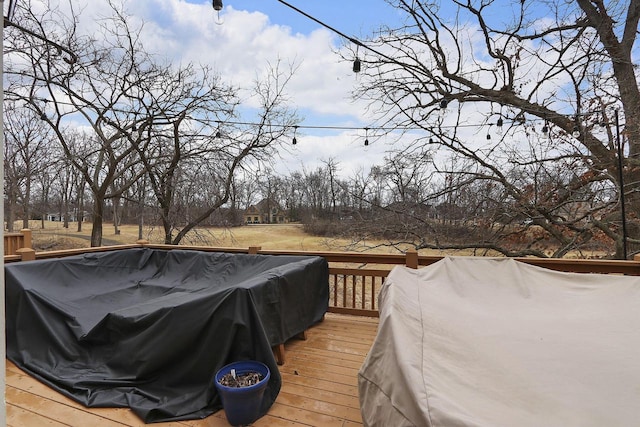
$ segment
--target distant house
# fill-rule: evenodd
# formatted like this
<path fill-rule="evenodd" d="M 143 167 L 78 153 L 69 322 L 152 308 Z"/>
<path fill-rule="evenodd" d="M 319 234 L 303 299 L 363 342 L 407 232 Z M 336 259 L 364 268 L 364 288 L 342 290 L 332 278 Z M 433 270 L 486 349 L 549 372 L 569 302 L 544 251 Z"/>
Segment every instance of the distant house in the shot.
<path fill-rule="evenodd" d="M 290 222 L 287 212 L 281 208 L 281 207 L 276 201 L 269 199 L 264 199 L 256 204 L 248 207 L 245 211 L 244 216 L 244 220 L 246 224 L 281 224 Z"/>
<path fill-rule="evenodd" d="M 49 221 L 58 222 L 62 221 L 62 215 L 57 213 L 50 213 L 46 214 L 45 220 Z"/>
<path fill-rule="evenodd" d="M 45 220 L 49 221 L 58 222 L 64 222 L 64 214 L 58 213 L 47 213 L 45 216 Z M 78 220 L 77 212 L 69 212 L 67 218 L 68 222 L 77 222 Z M 89 212 L 83 211 L 83 221 L 87 221 L 90 216 Z"/>

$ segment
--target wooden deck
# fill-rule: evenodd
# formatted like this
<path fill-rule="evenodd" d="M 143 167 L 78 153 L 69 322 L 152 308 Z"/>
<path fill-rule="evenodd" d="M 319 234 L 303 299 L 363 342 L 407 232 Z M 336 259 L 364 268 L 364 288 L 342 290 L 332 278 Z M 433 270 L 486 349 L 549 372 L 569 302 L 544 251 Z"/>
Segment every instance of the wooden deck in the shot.
<path fill-rule="evenodd" d="M 307 331 L 307 340 L 292 340 L 286 344 L 286 363 L 280 367 L 283 382 L 279 396 L 267 415 L 255 422 L 254 426 L 298 426 L 349 427 L 362 426 L 357 389 L 357 373 L 374 339 L 378 323 L 378 319 L 328 313 L 323 322 Z M 72 426 L 140 426 L 146 425 L 128 409 L 87 408 L 65 397 L 29 376 L 7 360 L 6 373 L 6 391 L 7 425 L 13 427 Z M 203 420 L 152 424 L 161 427 L 206 427 L 229 426 L 222 410 Z"/>

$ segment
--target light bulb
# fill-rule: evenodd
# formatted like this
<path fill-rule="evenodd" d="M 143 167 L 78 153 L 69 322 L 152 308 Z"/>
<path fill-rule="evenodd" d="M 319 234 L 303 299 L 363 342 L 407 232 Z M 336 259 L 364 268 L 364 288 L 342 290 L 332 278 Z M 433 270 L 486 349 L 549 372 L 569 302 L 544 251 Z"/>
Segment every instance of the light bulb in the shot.
<path fill-rule="evenodd" d="M 574 138 L 578 138 L 582 135 L 581 134 L 580 130 L 578 126 L 574 126 L 573 130 L 572 135 Z"/>
<path fill-rule="evenodd" d="M 541 130 L 541 135 L 540 139 L 543 141 L 549 141 L 550 137 L 549 130 L 549 128 L 545 122 L 545 124 Z"/>
<path fill-rule="evenodd" d="M 352 68 L 354 73 L 359 73 L 361 70 L 361 61 L 356 57 L 353 63 L 353 68 Z"/>

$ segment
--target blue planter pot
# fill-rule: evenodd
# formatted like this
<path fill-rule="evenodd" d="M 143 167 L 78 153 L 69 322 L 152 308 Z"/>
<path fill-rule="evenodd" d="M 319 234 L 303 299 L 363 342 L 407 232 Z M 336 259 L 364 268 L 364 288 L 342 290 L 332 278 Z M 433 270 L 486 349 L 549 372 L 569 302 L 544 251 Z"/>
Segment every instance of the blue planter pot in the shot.
<path fill-rule="evenodd" d="M 215 385 L 221 398 L 223 407 L 228 421 L 231 425 L 236 426 L 249 425 L 259 418 L 263 396 L 270 377 L 270 369 L 264 364 L 257 361 L 240 361 L 226 365 L 217 372 L 215 376 Z M 230 387 L 220 384 L 220 380 L 227 374 L 231 372 L 232 368 L 236 370 L 236 375 L 240 375 L 251 372 L 257 372 L 262 375 L 263 379 L 256 384 L 245 387 Z"/>

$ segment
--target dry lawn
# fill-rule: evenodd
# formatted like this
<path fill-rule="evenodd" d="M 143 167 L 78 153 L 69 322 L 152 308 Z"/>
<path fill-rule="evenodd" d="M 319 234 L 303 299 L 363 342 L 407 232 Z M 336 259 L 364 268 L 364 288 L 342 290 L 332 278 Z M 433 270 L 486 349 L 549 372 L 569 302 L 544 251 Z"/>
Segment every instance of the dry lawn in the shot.
<path fill-rule="evenodd" d="M 373 241 L 355 244 L 348 239 L 332 238 L 309 235 L 303 231 L 302 225 L 296 224 L 274 225 L 250 225 L 232 228 L 201 228 L 188 234 L 181 244 L 192 245 L 245 248 L 251 246 L 259 246 L 264 249 L 269 250 L 347 251 L 389 253 L 398 253 L 398 250 L 388 247 L 374 247 L 381 242 Z M 71 223 L 69 228 L 64 228 L 62 222 L 45 222 L 43 229 L 41 221 L 32 221 L 29 226 L 33 231 L 34 249 L 41 251 L 88 247 L 90 243 L 91 223 L 84 223 L 81 232 L 77 232 L 77 223 Z M 139 237 L 137 225 L 120 225 L 120 233 L 116 235 L 113 225 L 105 225 L 103 229 L 103 245 L 130 244 L 135 243 Z M 142 237 L 153 243 L 163 243 L 163 230 L 158 227 L 144 227 Z M 445 255 L 431 250 L 430 255 Z M 14 228 L 19 231 L 21 223 Z"/>

